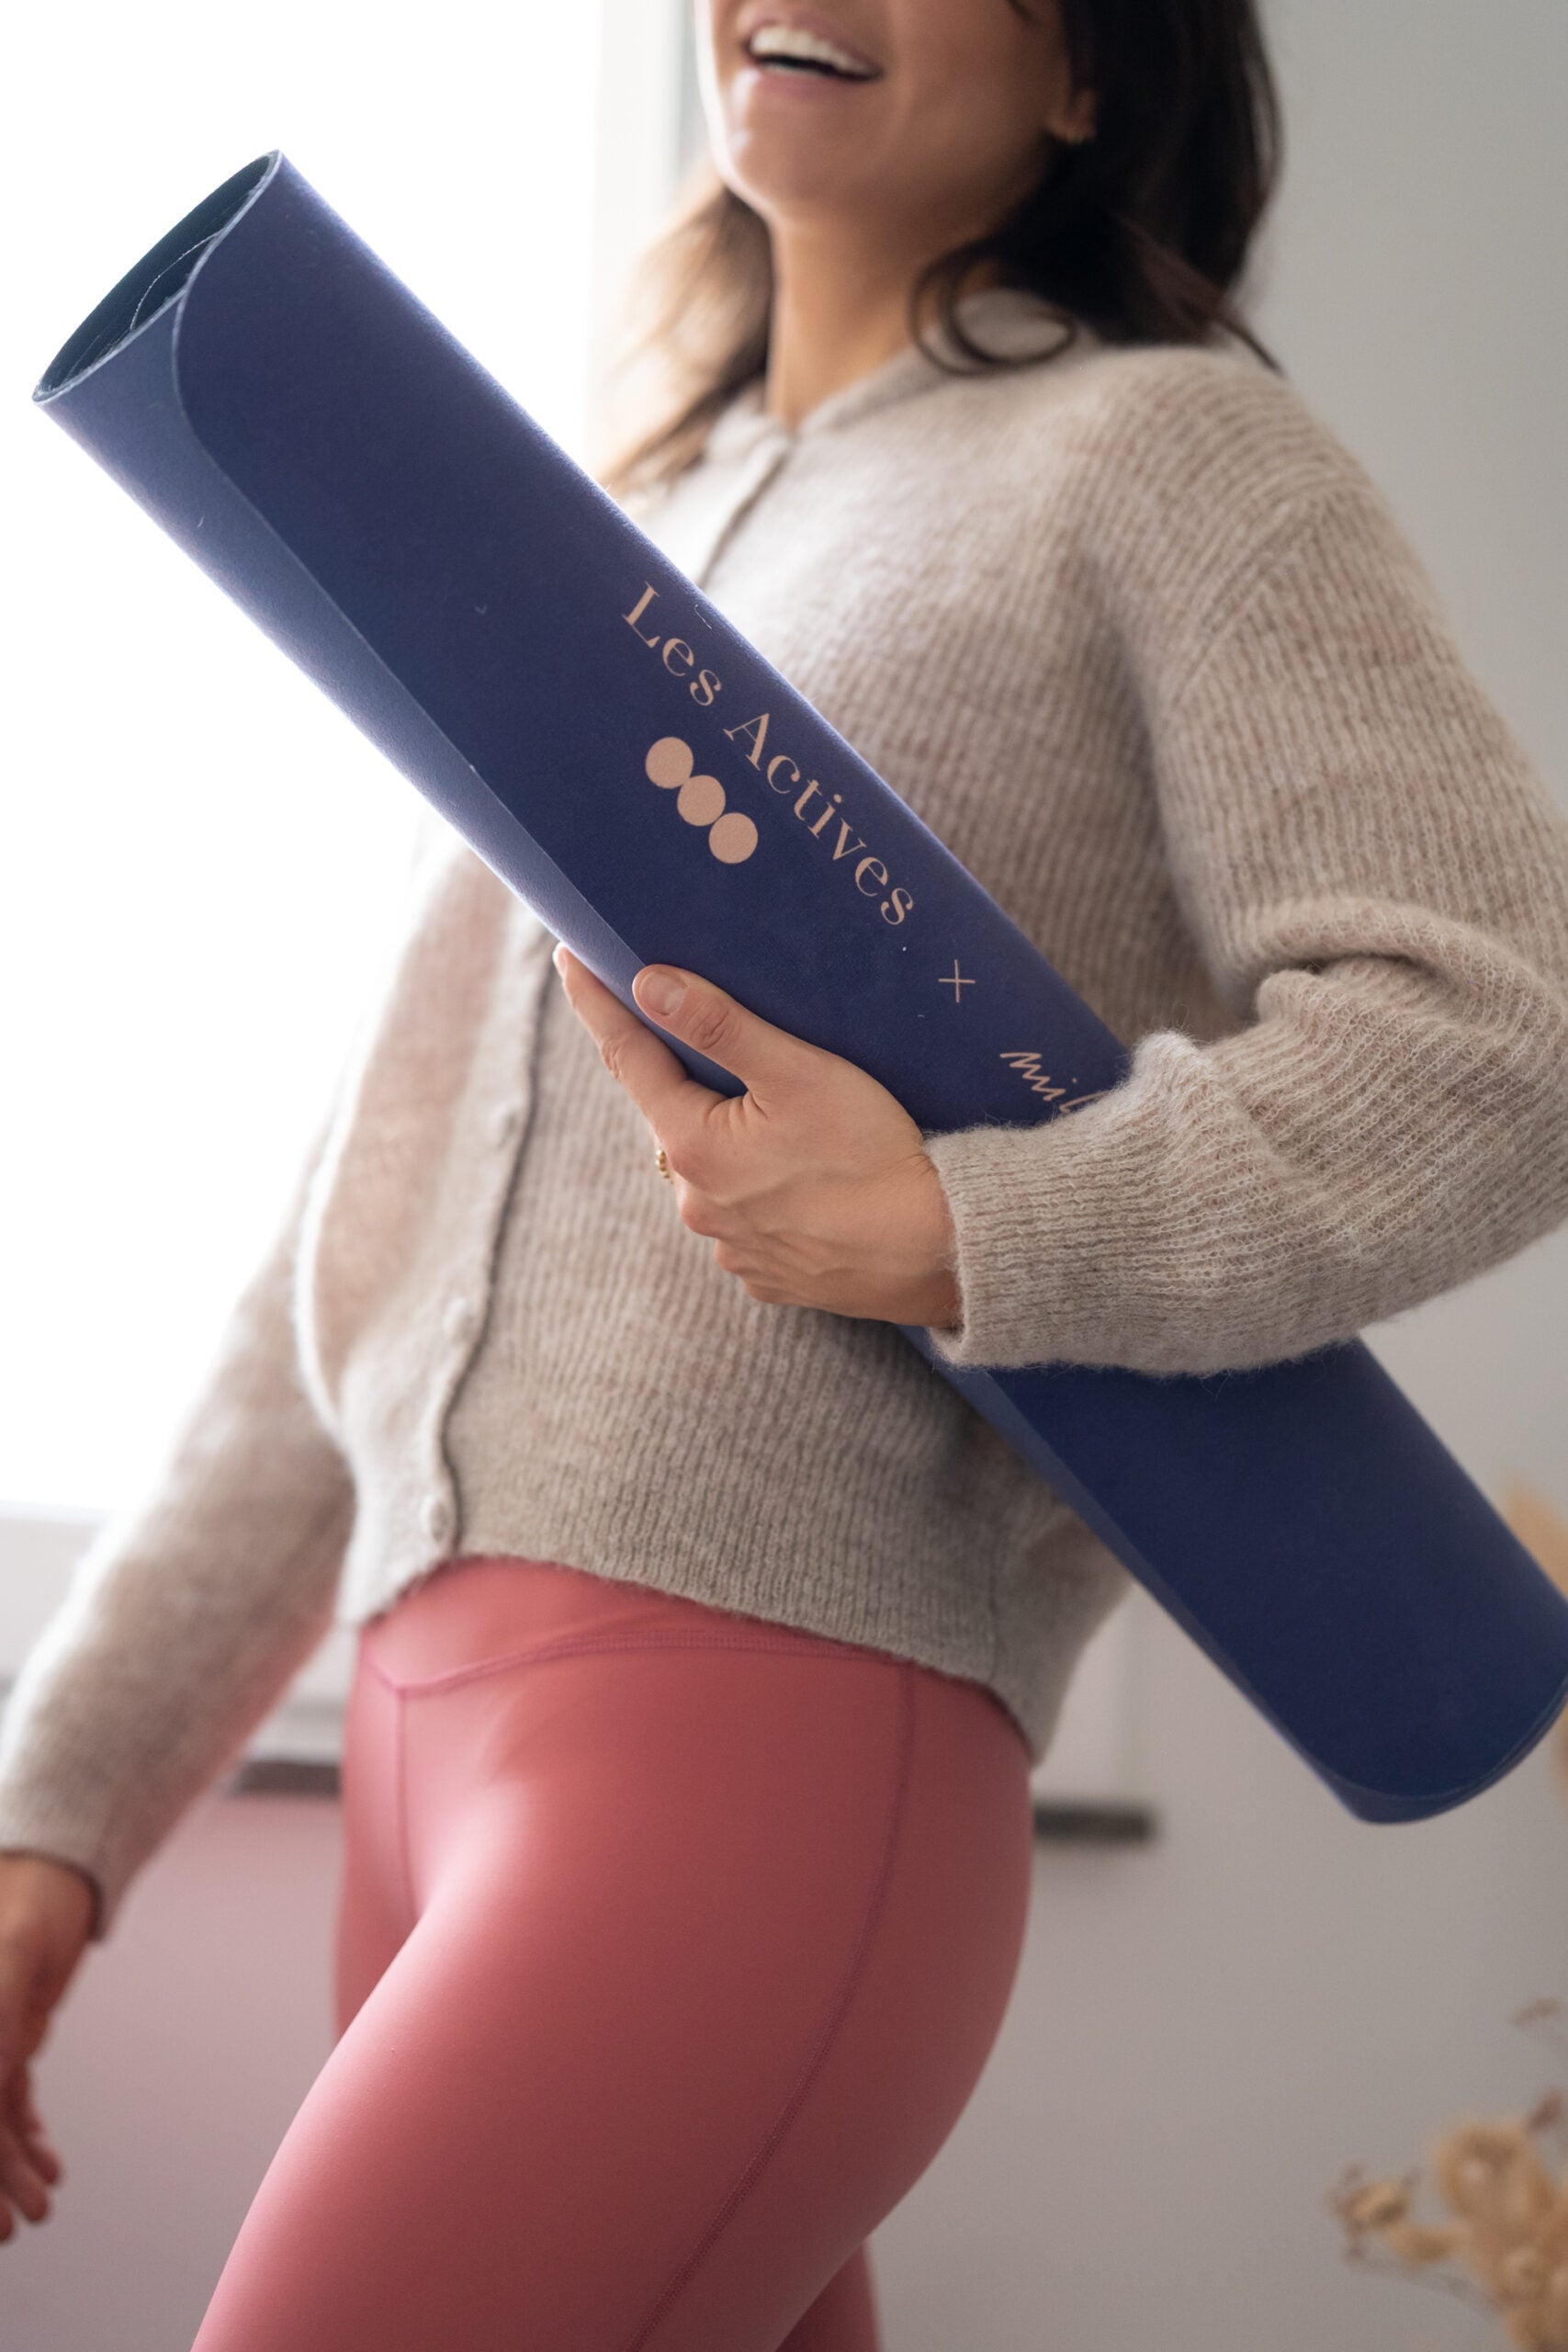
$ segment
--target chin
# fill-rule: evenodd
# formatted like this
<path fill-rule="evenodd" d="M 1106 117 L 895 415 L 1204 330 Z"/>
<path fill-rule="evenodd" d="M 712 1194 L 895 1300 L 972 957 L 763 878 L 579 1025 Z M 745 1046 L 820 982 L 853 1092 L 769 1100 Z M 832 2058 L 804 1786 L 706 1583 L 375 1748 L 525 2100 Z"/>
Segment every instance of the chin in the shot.
<path fill-rule="evenodd" d="M 731 189 L 768 221 L 832 218 L 836 214 L 861 213 L 865 208 L 866 188 L 863 170 L 851 179 L 840 175 L 845 159 L 841 141 L 815 142 L 806 138 L 785 141 L 775 135 L 741 133 L 718 163 L 720 175 Z"/>

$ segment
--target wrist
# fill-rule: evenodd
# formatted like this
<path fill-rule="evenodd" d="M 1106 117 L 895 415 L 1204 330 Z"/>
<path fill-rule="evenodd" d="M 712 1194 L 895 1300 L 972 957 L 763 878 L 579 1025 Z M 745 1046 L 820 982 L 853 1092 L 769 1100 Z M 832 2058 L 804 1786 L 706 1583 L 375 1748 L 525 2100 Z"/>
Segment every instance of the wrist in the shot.
<path fill-rule="evenodd" d="M 956 1237 L 951 1208 L 940 1174 L 924 1149 L 918 1155 L 921 1176 L 918 1231 L 924 1269 L 911 1289 L 911 1302 L 916 1310 L 899 1318 L 908 1323 L 943 1329 L 958 1324 L 962 1312 L 962 1295 L 955 1268 Z"/>
<path fill-rule="evenodd" d="M 5 1909 L 6 1893 L 13 1892 L 26 1901 L 41 1890 L 51 1904 L 71 1903 L 84 1911 L 89 1928 L 96 1929 L 99 1919 L 102 1896 L 99 1882 L 85 1866 L 33 1848 L 0 1848 L 0 1910 Z"/>
<path fill-rule="evenodd" d="M 961 1319 L 962 1299 L 956 1275 L 944 1268 L 935 1272 L 911 1294 L 911 1311 L 899 1318 L 902 1322 L 945 1330 L 956 1326 Z"/>

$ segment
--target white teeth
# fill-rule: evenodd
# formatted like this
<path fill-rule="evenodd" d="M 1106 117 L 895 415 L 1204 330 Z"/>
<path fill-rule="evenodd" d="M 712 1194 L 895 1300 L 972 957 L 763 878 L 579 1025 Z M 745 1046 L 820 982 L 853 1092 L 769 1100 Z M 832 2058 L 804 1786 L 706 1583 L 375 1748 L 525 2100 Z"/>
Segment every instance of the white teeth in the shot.
<path fill-rule="evenodd" d="M 874 70 L 829 41 L 804 29 L 775 23 L 761 27 L 747 44 L 749 53 L 759 60 L 773 56 L 795 58 L 826 65 L 859 78 L 873 78 Z"/>

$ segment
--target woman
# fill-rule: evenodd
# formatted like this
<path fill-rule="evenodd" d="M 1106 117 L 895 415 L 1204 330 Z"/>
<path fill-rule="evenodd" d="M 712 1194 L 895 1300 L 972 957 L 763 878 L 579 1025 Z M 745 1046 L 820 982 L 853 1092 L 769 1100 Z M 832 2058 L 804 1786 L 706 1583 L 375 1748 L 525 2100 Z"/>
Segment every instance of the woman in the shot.
<path fill-rule="evenodd" d="M 37 2221 L 59 2170 L 31 2105 L 27 2066 L 87 1937 L 104 1938 L 135 1871 L 276 1698 L 333 1613 L 362 1629 L 345 1737 L 337 2042 L 261 2186 L 201 2326 L 197 2352 L 445 2346 L 863 2352 L 878 2341 L 864 2243 L 952 2131 L 992 2046 L 1017 1967 L 1030 1875 L 1028 1781 L 1084 1640 L 1125 1587 L 1122 1570 L 894 1328 L 926 1323 L 953 1366 L 1072 1361 L 1178 1373 L 1273 1361 L 1341 1338 L 1495 1264 L 1568 1215 L 1568 829 L 1455 649 L 1429 586 L 1373 486 L 1254 345 L 1229 303 L 1272 179 L 1273 99 L 1249 0 L 714 0 L 698 16 L 715 182 L 667 241 L 669 411 L 608 477 L 650 533 L 903 795 L 1137 1054 L 1124 1084 L 1048 1125 L 926 1136 L 867 1074 L 758 1019 L 697 973 L 638 975 L 649 1019 L 737 1072 L 747 1094 L 716 1098 L 577 963 L 460 843 L 441 840 L 389 989 L 150 1501 L 102 1537 L 25 1669 L 0 1751 L 0 2030 L 6 2196 Z"/>

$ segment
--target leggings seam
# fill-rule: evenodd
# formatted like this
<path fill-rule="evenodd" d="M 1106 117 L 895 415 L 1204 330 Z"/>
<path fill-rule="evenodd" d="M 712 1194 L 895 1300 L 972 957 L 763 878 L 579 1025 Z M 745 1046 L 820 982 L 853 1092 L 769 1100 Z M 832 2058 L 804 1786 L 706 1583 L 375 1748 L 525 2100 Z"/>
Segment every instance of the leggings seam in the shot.
<path fill-rule="evenodd" d="M 410 1811 L 408 1793 L 408 1728 L 403 1691 L 392 1685 L 396 1707 L 397 1747 L 398 1840 L 405 1904 L 405 1917 L 411 1928 L 418 1920 L 419 1911 L 414 1888 L 409 1831 Z"/>
<path fill-rule="evenodd" d="M 669 2282 L 626 2351 L 641 2352 L 757 2183 L 819 2076 L 860 1986 L 885 1903 L 911 1774 L 915 1708 L 915 1680 L 909 1662 L 898 1663 L 899 1739 L 893 1784 L 871 1891 L 839 1992 L 797 2080 L 752 2156 Z"/>
<path fill-rule="evenodd" d="M 519 1665 L 549 1663 L 560 1658 L 585 1654 L 613 1654 L 644 1650 L 721 1649 L 778 1653 L 882 1664 L 893 1662 L 889 1654 L 861 1645 L 832 1646 L 826 1641 L 807 1643 L 767 1636 L 651 1633 L 642 1637 L 628 1635 L 568 1637 L 502 1654 L 423 1679 L 401 1682 L 382 1665 L 367 1643 L 363 1655 L 374 1676 L 401 1698 L 444 1690 Z"/>

